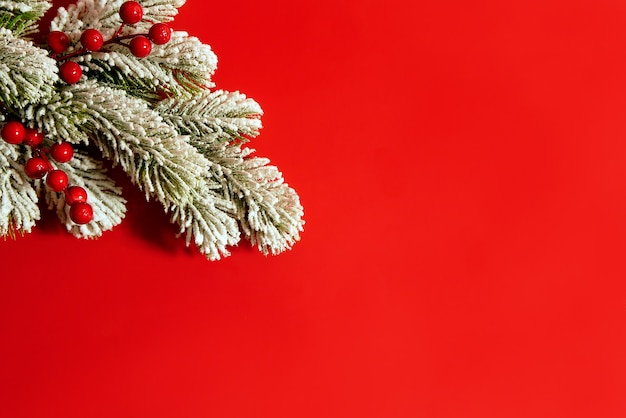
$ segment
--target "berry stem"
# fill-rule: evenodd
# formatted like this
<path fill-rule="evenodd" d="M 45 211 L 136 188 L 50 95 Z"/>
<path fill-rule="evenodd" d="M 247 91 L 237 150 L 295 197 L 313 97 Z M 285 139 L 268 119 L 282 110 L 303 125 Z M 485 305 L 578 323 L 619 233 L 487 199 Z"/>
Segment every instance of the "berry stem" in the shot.
<path fill-rule="evenodd" d="M 43 159 L 46 163 L 50 170 L 54 169 L 54 168 L 50 162 L 47 155 L 46 154 L 48 150 L 46 149 L 42 149 L 39 148 L 35 149 L 35 154 Z"/>
<path fill-rule="evenodd" d="M 120 41 L 134 38 L 138 36 L 149 36 L 149 33 L 137 33 L 129 35 L 120 36 L 118 35 L 121 30 L 124 26 L 123 24 L 113 37 L 102 44 L 102 48 L 106 47 L 108 45 L 112 44 L 116 44 L 120 45 L 127 46 L 126 44 Z M 50 56 L 58 62 L 60 62 L 81 55 L 89 51 L 84 47 L 70 53 L 60 56 L 54 53 Z M 102 52 L 102 49 L 101 50 L 96 52 Z"/>
<path fill-rule="evenodd" d="M 123 30 L 125 26 L 125 23 L 122 23 L 118 29 L 113 36 L 113 38 L 115 38 L 119 37 L 119 36 Z"/>
<path fill-rule="evenodd" d="M 58 62 L 63 61 L 70 58 L 84 54 L 87 50 L 86 48 L 82 48 L 80 49 L 62 56 L 53 56 L 54 59 Z"/>

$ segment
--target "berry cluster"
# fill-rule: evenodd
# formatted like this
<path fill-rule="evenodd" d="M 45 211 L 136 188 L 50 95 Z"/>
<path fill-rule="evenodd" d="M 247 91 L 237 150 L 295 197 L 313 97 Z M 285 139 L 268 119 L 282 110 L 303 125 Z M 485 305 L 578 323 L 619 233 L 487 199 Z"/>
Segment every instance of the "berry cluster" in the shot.
<path fill-rule="evenodd" d="M 0 135 L 7 143 L 16 145 L 24 143 L 33 149 L 33 157 L 27 160 L 24 166 L 25 175 L 33 179 L 45 179 L 46 184 L 57 193 L 64 192 L 66 202 L 70 207 L 70 219 L 77 224 L 85 224 L 91 221 L 93 217 L 93 209 L 87 201 L 87 192 L 81 186 L 69 186 L 68 176 L 64 171 L 53 168 L 46 154 L 59 163 L 69 162 L 73 156 L 73 148 L 69 142 L 56 143 L 49 149 L 40 147 L 44 138 L 44 134 L 36 129 L 26 128 L 20 121 L 9 121 L 2 128 Z"/>
<path fill-rule="evenodd" d="M 142 58 L 148 56 L 152 50 L 152 44 L 163 45 L 170 41 L 172 30 L 166 23 L 156 23 L 151 26 L 148 33 L 119 36 L 126 25 L 133 25 L 140 22 L 143 17 L 143 9 L 137 1 L 127 1 L 120 6 L 119 14 L 123 23 L 111 39 L 105 41 L 100 31 L 92 28 L 84 30 L 80 38 L 81 48 L 69 54 L 61 55 L 67 51 L 70 45 L 69 37 L 61 31 L 52 31 L 48 36 L 48 45 L 57 61 L 64 61 L 59 68 L 59 73 L 62 80 L 69 84 L 76 84 L 82 76 L 82 70 L 79 64 L 73 61 L 68 61 L 67 59 L 89 52 L 96 52 L 111 44 L 125 45 L 135 57 Z M 128 43 L 122 42 L 129 39 Z"/>

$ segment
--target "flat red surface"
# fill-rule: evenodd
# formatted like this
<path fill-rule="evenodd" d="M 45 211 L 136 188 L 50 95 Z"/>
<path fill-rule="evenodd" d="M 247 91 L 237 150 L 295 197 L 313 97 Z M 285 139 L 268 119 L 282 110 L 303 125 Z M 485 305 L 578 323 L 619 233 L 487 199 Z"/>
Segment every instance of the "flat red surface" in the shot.
<path fill-rule="evenodd" d="M 548 1 L 462 1 L 352 0 L 208 2 L 189 0 L 175 24 L 211 45 L 221 61 L 214 79 L 222 89 L 243 91 L 264 107 L 264 132 L 251 145 L 277 165 L 301 196 L 307 224 L 300 243 L 291 251 L 268 259 L 243 244 L 227 259 L 211 263 L 178 239 L 158 205 L 148 203 L 128 184 L 124 185 L 130 208 L 124 223 L 97 241 L 81 241 L 66 235 L 50 213 L 30 236 L 0 243 L 0 416 L 8 418 L 161 418 L 278 418 L 311 417 L 342 418 L 553 418 L 568 417 L 621 418 L 626 417 L 626 39 L 626 2 L 610 0 Z"/>

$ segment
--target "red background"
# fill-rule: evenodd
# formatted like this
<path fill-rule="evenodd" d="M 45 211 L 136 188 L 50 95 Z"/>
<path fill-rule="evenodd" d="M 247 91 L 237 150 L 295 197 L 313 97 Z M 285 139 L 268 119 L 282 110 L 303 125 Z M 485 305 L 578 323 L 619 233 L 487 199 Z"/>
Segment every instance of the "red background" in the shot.
<path fill-rule="evenodd" d="M 124 194 L 131 201 L 125 222 L 96 241 L 78 241 L 65 233 L 50 212 L 31 235 L 0 243 L 0 417 L 40 417 L 225 417 L 358 417 L 363 418 L 626 417 L 626 89 L 626 2 L 613 0 L 543 1 L 461 1 L 351 0 L 206 2 L 189 0 L 174 24 L 212 46 L 221 61 L 215 79 L 220 88 L 243 91 L 263 105 L 265 129 L 251 145 L 277 165 L 301 196 L 307 222 L 300 244 L 278 257 L 266 257 L 242 244 L 230 258 L 211 263 L 178 239 L 161 210 L 126 183 Z"/>

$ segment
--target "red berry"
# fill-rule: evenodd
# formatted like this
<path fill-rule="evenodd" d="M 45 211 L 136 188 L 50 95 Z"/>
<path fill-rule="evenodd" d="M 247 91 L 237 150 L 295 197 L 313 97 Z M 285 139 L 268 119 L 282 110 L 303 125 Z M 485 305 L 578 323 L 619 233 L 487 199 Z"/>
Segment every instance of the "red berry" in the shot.
<path fill-rule="evenodd" d="M 162 45 L 167 43 L 170 40 L 172 31 L 168 24 L 162 23 L 157 23 L 152 26 L 149 31 L 149 39 L 154 43 L 158 45 Z"/>
<path fill-rule="evenodd" d="M 32 128 L 26 128 L 25 133 L 25 143 L 32 148 L 36 148 L 42 143 L 44 139 L 44 135 L 42 132 Z"/>
<path fill-rule="evenodd" d="M 72 159 L 73 155 L 73 149 L 71 144 L 67 142 L 62 142 L 60 143 L 56 143 L 50 148 L 50 153 L 53 159 L 60 163 L 64 163 L 68 162 Z"/>
<path fill-rule="evenodd" d="M 89 203 L 83 202 L 76 202 L 71 205 L 70 210 L 70 217 L 74 223 L 79 224 L 85 224 L 91 221 L 93 217 L 93 209 Z"/>
<path fill-rule="evenodd" d="M 60 76 L 62 80 L 69 84 L 73 84 L 77 83 L 80 79 L 82 75 L 82 70 L 80 66 L 76 62 L 70 61 L 65 61 L 59 68 Z"/>
<path fill-rule="evenodd" d="M 130 41 L 129 48 L 132 54 L 139 58 L 147 57 L 150 53 L 152 48 L 152 44 L 150 40 L 144 36 L 140 35 L 135 37 Z"/>
<path fill-rule="evenodd" d="M 24 170 L 27 176 L 33 179 L 39 179 L 43 178 L 50 169 L 49 163 L 45 159 L 41 157 L 33 157 L 26 161 L 24 166 Z"/>
<path fill-rule="evenodd" d="M 46 182 L 48 186 L 52 188 L 56 192 L 60 192 L 64 190 L 68 187 L 69 180 L 67 175 L 64 171 L 60 170 L 52 170 L 47 174 L 46 178 Z"/>
<path fill-rule="evenodd" d="M 65 200 L 68 205 L 72 205 L 75 203 L 82 202 L 82 203 L 86 202 L 87 198 L 87 193 L 83 187 L 77 186 L 71 186 L 66 189 L 65 194 Z"/>
<path fill-rule="evenodd" d="M 48 36 L 48 45 L 54 53 L 61 53 L 67 50 L 69 46 L 70 42 L 68 36 L 64 33 L 60 31 L 51 31 Z"/>
<path fill-rule="evenodd" d="M 132 25 L 141 21 L 143 16 L 143 10 L 141 6 L 138 2 L 134 1 L 127 1 L 121 5 L 119 13 L 121 18 L 124 23 Z"/>
<path fill-rule="evenodd" d="M 1 133 L 2 138 L 9 144 L 20 144 L 25 139 L 26 135 L 25 128 L 21 122 L 17 121 L 9 121 L 3 126 Z"/>
<path fill-rule="evenodd" d="M 90 28 L 84 31 L 81 36 L 80 40 L 82 45 L 88 50 L 93 52 L 94 51 L 98 51 L 102 48 L 104 41 L 102 34 L 98 30 Z"/>

